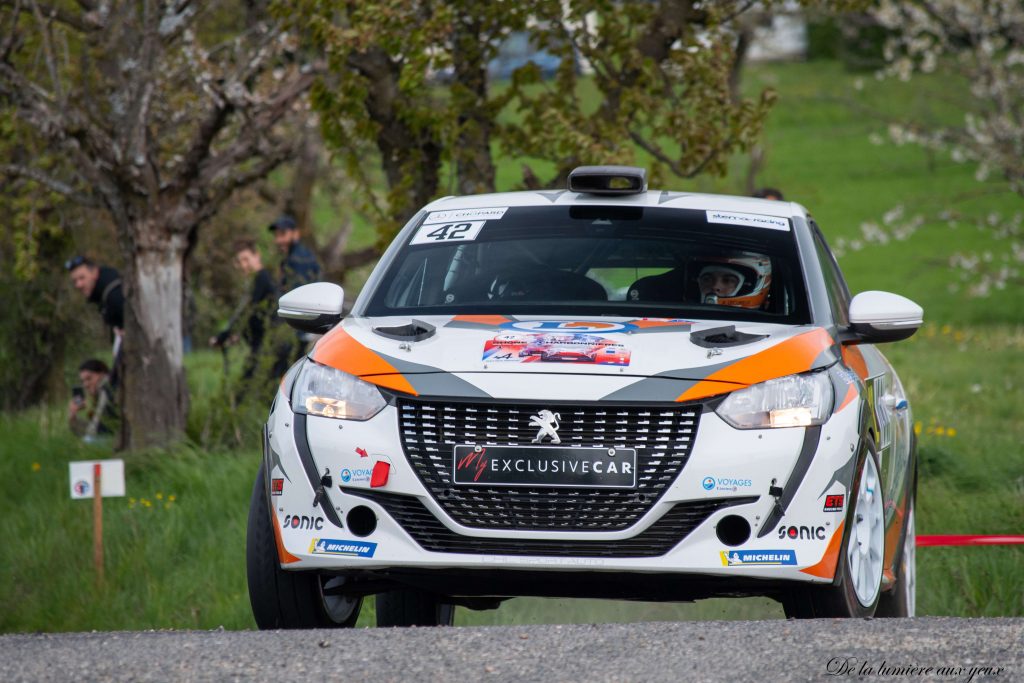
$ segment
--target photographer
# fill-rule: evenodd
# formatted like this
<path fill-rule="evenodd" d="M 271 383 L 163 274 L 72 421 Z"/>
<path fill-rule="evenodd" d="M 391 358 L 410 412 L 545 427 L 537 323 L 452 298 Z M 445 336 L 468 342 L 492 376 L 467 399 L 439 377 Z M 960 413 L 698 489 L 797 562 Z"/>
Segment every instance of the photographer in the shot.
<path fill-rule="evenodd" d="M 94 441 L 98 436 L 113 436 L 118 418 L 113 393 L 109 381 L 110 371 L 106 364 L 97 359 L 88 359 L 81 364 L 78 371 L 81 386 L 72 388 L 72 399 L 69 404 L 69 427 L 73 433 L 88 442 Z"/>

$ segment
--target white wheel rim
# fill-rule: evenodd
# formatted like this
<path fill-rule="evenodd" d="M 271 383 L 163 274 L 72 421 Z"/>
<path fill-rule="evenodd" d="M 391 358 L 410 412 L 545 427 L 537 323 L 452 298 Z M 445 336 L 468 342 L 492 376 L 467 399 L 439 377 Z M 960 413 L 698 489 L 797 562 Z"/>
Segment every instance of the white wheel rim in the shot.
<path fill-rule="evenodd" d="M 914 508 L 912 503 L 908 514 L 907 529 L 903 551 L 903 587 L 908 617 L 914 617 L 916 610 L 916 538 Z"/>
<path fill-rule="evenodd" d="M 880 588 L 884 547 L 884 523 L 882 502 L 878 471 L 870 454 L 866 459 L 859 484 L 853 516 L 853 524 L 848 543 L 847 556 L 850 575 L 858 601 L 865 607 L 872 605 L 877 598 Z"/>

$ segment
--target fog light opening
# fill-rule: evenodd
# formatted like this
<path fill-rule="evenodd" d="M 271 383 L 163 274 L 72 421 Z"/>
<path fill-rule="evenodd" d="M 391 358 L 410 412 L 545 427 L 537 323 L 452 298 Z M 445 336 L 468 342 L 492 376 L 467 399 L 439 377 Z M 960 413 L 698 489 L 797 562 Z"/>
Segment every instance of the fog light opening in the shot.
<path fill-rule="evenodd" d="M 716 533 L 719 540 L 724 544 L 728 546 L 737 546 L 746 542 L 750 537 L 751 531 L 751 527 L 748 521 L 744 518 L 737 515 L 728 515 L 720 520 L 716 526 Z"/>
<path fill-rule="evenodd" d="M 349 531 L 354 535 L 358 537 L 367 537 L 375 531 L 377 524 L 377 519 L 375 514 L 369 507 L 360 505 L 350 510 L 346 517 L 346 521 Z"/>

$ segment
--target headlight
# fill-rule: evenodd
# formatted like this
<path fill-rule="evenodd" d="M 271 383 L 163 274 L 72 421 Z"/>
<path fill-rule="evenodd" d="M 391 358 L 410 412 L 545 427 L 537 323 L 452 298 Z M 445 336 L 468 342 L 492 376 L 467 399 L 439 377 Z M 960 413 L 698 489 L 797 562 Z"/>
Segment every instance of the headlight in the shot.
<path fill-rule="evenodd" d="M 716 413 L 734 427 L 742 429 L 793 427 L 818 425 L 826 421 L 831 413 L 833 402 L 833 388 L 826 371 L 807 374 L 793 375 L 766 381 L 732 393 L 717 408 Z"/>
<path fill-rule="evenodd" d="M 300 370 L 292 391 L 292 407 L 295 412 L 340 419 L 364 421 L 379 413 L 386 406 L 386 402 L 377 387 L 354 376 L 324 365 L 318 364 L 310 360 L 305 362 Z"/>

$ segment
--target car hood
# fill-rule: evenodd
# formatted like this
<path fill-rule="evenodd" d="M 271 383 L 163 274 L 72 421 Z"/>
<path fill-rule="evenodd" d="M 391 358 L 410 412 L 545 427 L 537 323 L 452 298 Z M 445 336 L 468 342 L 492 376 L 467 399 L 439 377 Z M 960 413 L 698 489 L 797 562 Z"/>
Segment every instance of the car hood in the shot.
<path fill-rule="evenodd" d="M 769 379 L 828 366 L 837 359 L 834 339 L 821 327 L 671 319 L 512 317 L 490 315 L 421 317 L 348 318 L 320 339 L 310 356 L 317 361 L 386 388 L 415 395 L 641 401 L 687 401 L 723 393 Z"/>

